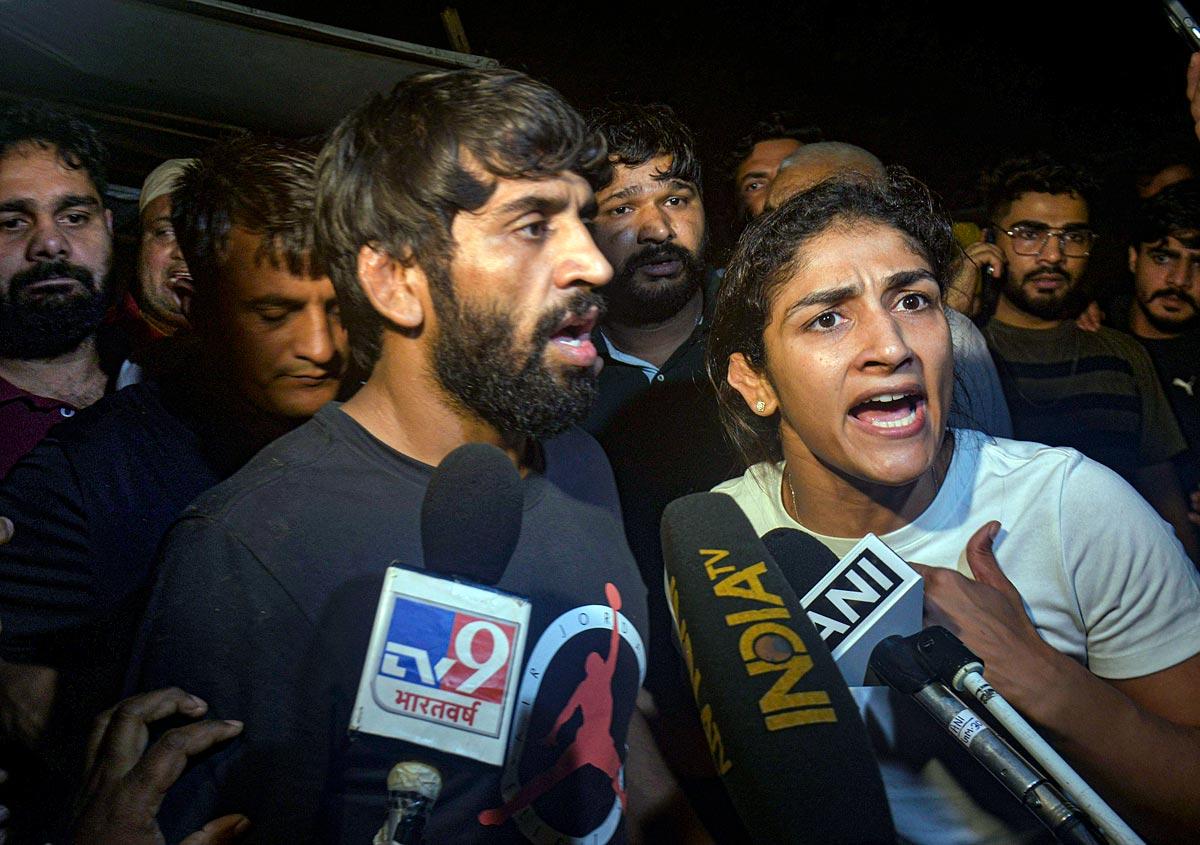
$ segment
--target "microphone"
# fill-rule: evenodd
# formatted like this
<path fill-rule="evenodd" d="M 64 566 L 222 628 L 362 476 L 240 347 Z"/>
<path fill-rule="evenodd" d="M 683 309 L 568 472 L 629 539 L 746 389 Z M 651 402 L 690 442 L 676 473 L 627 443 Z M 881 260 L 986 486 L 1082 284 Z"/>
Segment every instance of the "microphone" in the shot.
<path fill-rule="evenodd" d="M 522 480 L 511 459 L 497 447 L 481 443 L 468 443 L 457 448 L 447 455 L 432 474 L 422 501 L 420 525 L 424 567 L 429 572 L 459 577 L 480 584 L 492 586 L 500 580 L 517 545 L 522 524 L 524 503 Z"/>
<path fill-rule="evenodd" d="M 942 684 L 919 660 L 911 637 L 890 636 L 879 642 L 870 657 L 870 669 L 892 688 L 915 699 L 928 713 L 966 748 L 970 754 L 1031 811 L 1060 841 L 1077 845 L 1100 845 L 1100 841 L 1088 829 L 1084 818 L 1060 793 L 1050 781 L 1030 766 L 1009 744 L 982 721 L 956 696 Z"/>
<path fill-rule="evenodd" d="M 800 530 L 780 527 L 768 532 L 762 542 L 776 560 L 832 655 L 849 686 L 864 686 L 870 654 L 876 645 L 887 636 L 912 634 L 921 630 L 923 618 L 923 582 L 919 574 L 874 534 L 867 534 L 841 561 L 816 538 Z"/>
<path fill-rule="evenodd" d="M 492 589 L 501 580 L 519 541 L 524 507 L 523 483 L 510 458 L 495 446 L 468 443 L 451 452 L 433 472 L 421 505 L 422 570 L 396 565 L 387 568 L 350 722 L 350 730 L 377 734 L 499 766 L 504 762 L 532 609 L 529 600 Z"/>
<path fill-rule="evenodd" d="M 895 842 L 895 835 L 882 782 L 857 705 L 791 587 L 738 505 L 724 494 L 698 493 L 676 500 L 665 509 L 662 522 L 665 587 L 690 687 L 696 700 L 712 759 L 752 841 Z"/>
<path fill-rule="evenodd" d="M 388 800 L 388 815 L 384 825 L 375 837 L 373 845 L 419 845 L 422 841 L 424 828 L 442 788 L 442 779 L 440 773 L 435 767 L 423 762 L 410 760 L 398 763 L 392 768 L 387 778 Z"/>
<path fill-rule="evenodd" d="M 925 669 L 950 689 L 971 694 L 984 706 L 1023 748 L 1061 787 L 1066 796 L 1088 815 L 1108 841 L 1116 845 L 1144 845 L 1144 841 L 1116 813 L 984 678 L 982 661 L 948 630 L 940 626 L 931 626 L 915 636 L 916 657 Z"/>

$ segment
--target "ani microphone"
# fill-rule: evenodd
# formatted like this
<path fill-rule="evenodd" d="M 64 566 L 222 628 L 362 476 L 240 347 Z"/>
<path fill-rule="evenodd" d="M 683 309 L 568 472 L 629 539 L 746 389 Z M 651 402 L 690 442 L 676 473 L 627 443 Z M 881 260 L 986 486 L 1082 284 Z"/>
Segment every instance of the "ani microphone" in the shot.
<path fill-rule="evenodd" d="M 697 493 L 675 501 L 663 512 L 662 533 L 667 595 L 689 682 L 698 707 L 712 758 L 747 832 L 755 842 L 895 842 L 895 835 L 880 775 L 856 703 L 791 587 L 736 503 L 724 494 Z"/>

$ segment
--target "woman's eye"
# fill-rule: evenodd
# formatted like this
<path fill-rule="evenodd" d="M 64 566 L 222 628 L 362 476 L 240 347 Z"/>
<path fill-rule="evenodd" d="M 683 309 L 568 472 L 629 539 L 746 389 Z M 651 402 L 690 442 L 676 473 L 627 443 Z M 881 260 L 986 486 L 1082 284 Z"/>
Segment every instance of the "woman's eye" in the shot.
<path fill-rule="evenodd" d="M 929 299 L 924 294 L 914 293 L 908 293 L 901 297 L 898 304 L 901 310 L 919 310 L 925 307 L 929 304 Z"/>

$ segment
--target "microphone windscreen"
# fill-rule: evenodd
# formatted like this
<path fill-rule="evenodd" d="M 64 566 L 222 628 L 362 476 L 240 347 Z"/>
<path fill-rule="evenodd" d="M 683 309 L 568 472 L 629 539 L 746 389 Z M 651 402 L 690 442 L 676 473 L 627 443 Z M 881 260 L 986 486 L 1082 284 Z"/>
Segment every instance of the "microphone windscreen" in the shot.
<path fill-rule="evenodd" d="M 663 512 L 662 537 L 668 596 L 687 673 L 715 765 L 752 841 L 891 842 L 895 837 L 881 778 L 857 705 L 829 653 L 794 592 L 737 504 L 724 494 L 698 493 L 675 501 Z"/>
<path fill-rule="evenodd" d="M 785 577 L 797 595 L 802 597 L 839 563 L 839 558 L 834 552 L 810 534 L 794 528 L 780 527 L 771 530 L 762 537 L 762 542 L 779 566 Z"/>
<path fill-rule="evenodd" d="M 421 507 L 421 537 L 425 569 L 433 573 L 456 576 L 479 584 L 493 586 L 500 580 L 517 545 L 522 525 L 524 498 L 522 481 L 510 457 L 495 446 L 479 443 L 468 443 L 450 452 L 432 473 Z"/>

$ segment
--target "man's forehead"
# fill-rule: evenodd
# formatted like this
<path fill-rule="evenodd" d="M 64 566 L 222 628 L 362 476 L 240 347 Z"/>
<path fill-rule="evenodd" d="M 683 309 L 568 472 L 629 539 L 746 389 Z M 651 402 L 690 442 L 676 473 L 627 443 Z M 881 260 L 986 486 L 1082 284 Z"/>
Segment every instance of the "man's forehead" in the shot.
<path fill-rule="evenodd" d="M 43 146 L 33 141 L 17 143 L 0 156 L 0 192 L 5 199 L 54 197 L 66 195 L 88 195 L 100 202 L 99 194 L 88 172 L 82 167 L 70 167 L 62 160 L 58 148 L 52 145 Z"/>
<path fill-rule="evenodd" d="M 752 172 L 761 171 L 765 173 L 775 170 L 782 161 L 802 146 L 801 142 L 787 138 L 775 138 L 756 142 L 750 153 L 738 166 L 736 175 L 739 179 Z"/>
<path fill-rule="evenodd" d="M 1153 242 L 1144 242 L 1140 245 L 1143 251 L 1169 250 L 1187 253 L 1200 253 L 1200 229 L 1193 229 L 1189 230 L 1176 230 L 1171 232 L 1165 237 Z"/>
<path fill-rule="evenodd" d="M 619 193 L 624 196 L 647 192 L 664 185 L 676 189 L 687 189 L 698 193 L 698 187 L 691 181 L 672 174 L 673 157 L 669 155 L 660 155 L 638 165 L 631 165 L 614 162 L 612 181 L 596 193 L 599 200 Z"/>
<path fill-rule="evenodd" d="M 578 208 L 592 201 L 592 189 L 583 177 L 571 171 L 561 171 L 551 175 L 535 177 L 489 177 L 494 190 L 487 202 L 473 214 L 483 216 L 502 212 L 507 208 L 526 199 L 531 200 L 543 199 L 549 201 L 567 202 L 569 206 Z"/>
<path fill-rule="evenodd" d="M 1080 195 L 1073 193 L 1047 193 L 1029 191 L 1019 195 L 1013 200 L 1005 217 L 1009 223 L 1020 221 L 1040 222 L 1056 227 L 1073 224 L 1085 224 L 1089 222 L 1089 210 L 1086 202 Z"/>

